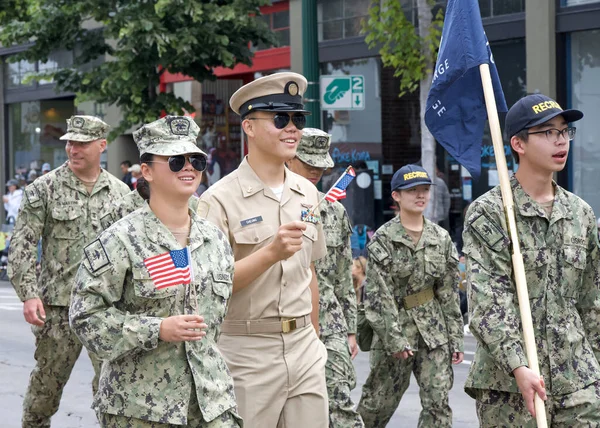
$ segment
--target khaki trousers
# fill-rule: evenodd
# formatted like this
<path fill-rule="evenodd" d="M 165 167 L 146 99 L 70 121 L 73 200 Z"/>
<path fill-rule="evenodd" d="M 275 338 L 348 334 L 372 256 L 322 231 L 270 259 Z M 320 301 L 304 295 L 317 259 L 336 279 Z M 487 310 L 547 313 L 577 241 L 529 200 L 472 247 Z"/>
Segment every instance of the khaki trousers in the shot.
<path fill-rule="evenodd" d="M 245 428 L 328 428 L 328 403 L 325 376 L 325 365 L 327 358 L 327 350 L 316 334 L 312 325 L 308 325 L 289 333 L 244 334 L 221 334 L 218 345 L 233 376 L 235 391 L 239 412 L 243 419 Z"/>

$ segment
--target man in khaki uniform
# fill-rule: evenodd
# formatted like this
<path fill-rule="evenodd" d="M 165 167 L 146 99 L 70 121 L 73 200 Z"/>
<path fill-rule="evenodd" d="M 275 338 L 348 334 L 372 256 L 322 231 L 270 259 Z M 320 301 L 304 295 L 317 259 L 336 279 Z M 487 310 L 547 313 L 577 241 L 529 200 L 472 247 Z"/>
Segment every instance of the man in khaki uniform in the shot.
<path fill-rule="evenodd" d="M 318 192 L 313 183 L 285 169 L 285 161 L 294 157 L 306 121 L 302 98 L 307 82 L 304 76 L 287 72 L 260 78 L 244 86 L 233 95 L 230 101 L 231 108 L 242 117 L 242 128 L 247 136 L 249 153 L 238 169 L 211 186 L 202 196 L 199 209 L 225 233 L 232 246 L 235 259 L 235 271 L 232 297 L 219 342 L 219 346 L 233 375 L 237 402 L 246 428 L 297 427 L 324 428 L 328 426 L 328 410 L 324 368 L 327 357 L 326 349 L 318 337 L 319 296 L 314 261 L 324 256 L 326 251 L 322 226 L 317 215 L 308 212 L 319 202 Z"/>
<path fill-rule="evenodd" d="M 319 214 L 325 233 L 327 249 L 327 255 L 316 262 L 320 299 L 320 337 L 328 350 L 328 358 L 325 370 L 329 404 L 329 428 L 364 428 L 361 416 L 354 410 L 355 406 L 351 398 L 351 391 L 356 385 L 356 372 L 351 359 L 359 353 L 355 338 L 357 305 L 352 279 L 352 254 L 350 240 L 352 229 L 346 210 L 339 201 L 331 202 L 324 200 L 319 206 Z M 325 170 L 334 166 L 333 160 L 329 154 L 331 135 L 321 130 L 313 128 L 305 128 L 295 158 L 287 162 L 288 169 L 306 178 L 315 185 L 320 181 Z"/>
<path fill-rule="evenodd" d="M 127 185 L 100 167 L 100 157 L 106 146 L 106 135 L 108 125 L 94 116 L 74 116 L 68 120 L 68 132 L 60 139 L 67 140 L 66 149 L 69 160 L 61 166 L 36 180 L 25 189 L 25 194 L 10 246 L 8 273 L 19 298 L 24 302 L 24 314 L 26 321 L 32 324 L 36 342 L 35 358 L 37 362 L 31 375 L 28 390 L 24 398 L 23 427 L 49 427 L 51 417 L 58 409 L 63 389 L 83 347 L 69 328 L 68 313 L 73 279 L 81 260 L 83 247 L 94 239 L 102 229 L 100 216 L 113 203 L 129 192 Z M 37 243 L 42 237 L 42 259 L 40 276 L 36 279 Z M 96 372 L 93 384 L 94 393 L 97 387 L 100 364 L 96 358 L 91 358 Z"/>

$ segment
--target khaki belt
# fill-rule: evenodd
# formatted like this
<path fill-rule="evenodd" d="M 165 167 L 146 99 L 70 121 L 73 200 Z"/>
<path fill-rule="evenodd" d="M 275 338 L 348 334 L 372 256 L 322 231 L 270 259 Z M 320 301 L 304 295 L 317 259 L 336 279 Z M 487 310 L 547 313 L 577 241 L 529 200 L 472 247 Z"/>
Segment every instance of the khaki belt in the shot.
<path fill-rule="evenodd" d="M 433 288 L 428 288 L 421 291 L 404 297 L 403 301 L 404 307 L 406 310 L 414 308 L 422 305 L 434 299 L 434 293 Z"/>
<path fill-rule="evenodd" d="M 252 320 L 225 320 L 221 327 L 221 332 L 228 334 L 249 334 L 272 333 L 288 333 L 311 324 L 310 314 L 301 317 L 293 318 L 268 319 Z"/>

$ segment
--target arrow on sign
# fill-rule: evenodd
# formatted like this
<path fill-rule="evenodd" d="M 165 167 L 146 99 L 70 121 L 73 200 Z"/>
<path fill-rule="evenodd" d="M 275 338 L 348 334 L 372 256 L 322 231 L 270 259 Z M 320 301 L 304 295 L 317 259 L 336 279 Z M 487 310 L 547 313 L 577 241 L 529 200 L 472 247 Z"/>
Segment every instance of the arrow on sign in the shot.
<path fill-rule="evenodd" d="M 355 102 L 357 107 L 358 106 L 361 104 L 360 98 L 357 94 Z"/>

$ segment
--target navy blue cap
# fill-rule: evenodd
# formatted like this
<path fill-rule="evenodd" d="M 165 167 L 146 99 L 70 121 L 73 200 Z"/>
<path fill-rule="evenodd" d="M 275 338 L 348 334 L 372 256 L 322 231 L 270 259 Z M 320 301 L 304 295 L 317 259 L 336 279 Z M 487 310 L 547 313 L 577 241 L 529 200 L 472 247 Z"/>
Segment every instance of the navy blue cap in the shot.
<path fill-rule="evenodd" d="M 407 189 L 420 185 L 433 185 L 432 181 L 428 173 L 423 167 L 416 165 L 408 164 L 396 171 L 391 180 L 391 191 Z"/>
<path fill-rule="evenodd" d="M 574 109 L 564 110 L 561 107 L 556 101 L 542 94 L 533 94 L 522 98 L 511 107 L 507 114 L 505 124 L 505 129 L 506 137 L 509 139 L 520 131 L 540 125 L 550 120 L 561 114 L 568 123 L 580 120 L 583 116 L 582 112 Z"/>

